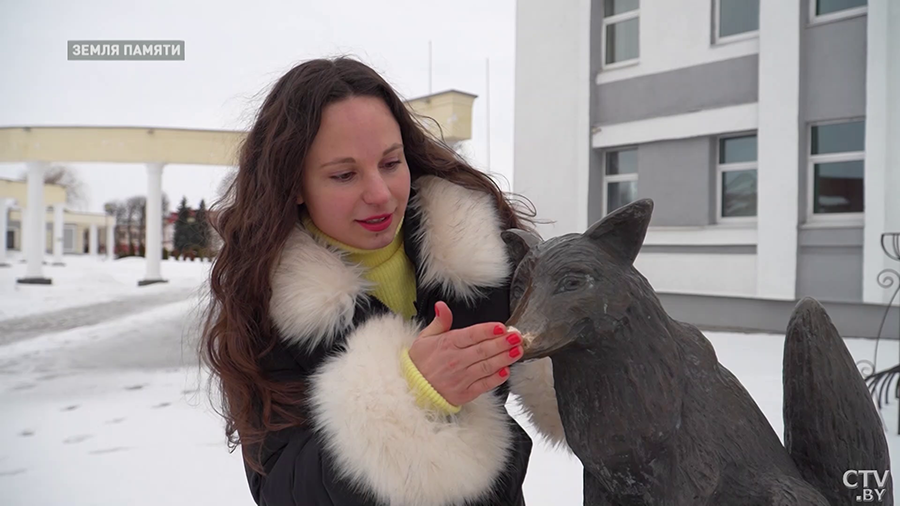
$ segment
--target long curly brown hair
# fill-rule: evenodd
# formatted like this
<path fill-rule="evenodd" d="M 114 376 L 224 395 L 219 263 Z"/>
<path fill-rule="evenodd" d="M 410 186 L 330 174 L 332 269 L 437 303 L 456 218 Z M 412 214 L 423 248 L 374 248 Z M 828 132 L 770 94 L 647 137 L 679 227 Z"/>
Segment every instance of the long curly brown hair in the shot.
<path fill-rule="evenodd" d="M 241 444 L 246 461 L 255 471 L 264 472 L 258 454 L 247 451 L 248 447 L 260 446 L 267 433 L 303 424 L 304 384 L 296 382 L 277 381 L 268 377 L 260 362 L 273 350 L 278 338 L 269 314 L 269 303 L 272 292 L 270 276 L 288 236 L 298 219 L 297 197 L 301 188 L 301 170 L 327 105 L 355 96 L 369 96 L 383 99 L 398 123 L 412 179 L 429 174 L 493 195 L 504 227 L 533 230 L 535 212 L 529 201 L 513 194 L 504 194 L 492 179 L 469 165 L 442 141 L 428 134 L 418 117 L 414 116 L 387 82 L 378 73 L 357 60 L 342 58 L 310 60 L 293 68 L 278 80 L 262 105 L 240 149 L 237 174 L 220 199 L 212 207 L 213 225 L 221 240 L 220 249 L 211 270 L 209 301 L 202 324 L 199 348 L 201 360 L 211 370 L 210 385 L 217 388 L 228 441 L 232 450 Z"/>

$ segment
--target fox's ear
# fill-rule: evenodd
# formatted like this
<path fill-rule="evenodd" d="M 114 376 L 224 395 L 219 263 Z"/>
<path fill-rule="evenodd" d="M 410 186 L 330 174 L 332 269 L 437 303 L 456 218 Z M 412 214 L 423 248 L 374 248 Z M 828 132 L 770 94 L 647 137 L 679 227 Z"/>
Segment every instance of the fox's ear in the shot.
<path fill-rule="evenodd" d="M 590 227 L 584 234 L 588 238 L 613 255 L 629 263 L 633 263 L 641 248 L 649 225 L 654 205 L 652 199 L 641 199 L 617 209 Z"/>
<path fill-rule="evenodd" d="M 519 229 L 507 229 L 500 234 L 506 244 L 509 255 L 514 265 L 518 265 L 530 250 L 533 247 L 541 242 L 540 237 L 535 234 Z"/>

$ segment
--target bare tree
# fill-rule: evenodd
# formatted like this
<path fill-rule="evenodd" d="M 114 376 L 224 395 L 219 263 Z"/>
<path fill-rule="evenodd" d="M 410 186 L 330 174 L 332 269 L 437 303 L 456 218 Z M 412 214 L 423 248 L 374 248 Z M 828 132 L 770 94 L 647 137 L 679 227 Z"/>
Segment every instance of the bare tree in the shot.
<path fill-rule="evenodd" d="M 125 202 L 125 218 L 124 223 L 126 227 L 126 238 L 129 249 L 133 248 L 133 228 L 139 214 L 143 213 L 143 207 L 144 197 L 138 196 L 129 197 Z"/>
<path fill-rule="evenodd" d="M 169 214 L 170 210 L 170 201 L 168 195 L 164 192 L 162 192 L 162 196 L 161 211 L 163 219 L 163 223 L 165 223 L 165 217 Z"/>
<path fill-rule="evenodd" d="M 88 205 L 87 190 L 83 182 L 75 169 L 64 165 L 52 165 L 45 171 L 44 178 L 44 184 L 56 184 L 64 187 L 66 192 L 66 202 L 67 206 L 73 209 L 83 209 Z M 23 172 L 20 177 L 20 180 L 27 181 L 27 172 Z"/>
<path fill-rule="evenodd" d="M 104 204 L 104 210 L 106 214 L 115 218 L 116 222 L 116 226 L 114 232 L 114 241 L 115 245 L 121 244 L 122 240 L 123 230 L 129 230 L 128 215 L 128 206 L 123 202 L 119 200 L 113 200 Z M 130 232 L 126 232 L 129 236 L 130 240 Z"/>
<path fill-rule="evenodd" d="M 128 222 L 129 224 L 129 235 L 131 230 L 136 224 L 138 237 L 136 239 L 138 249 L 144 244 L 146 211 L 146 197 L 140 195 L 131 197 L 125 202 L 129 212 Z M 131 239 L 129 236 L 129 244 L 131 244 Z"/>
<path fill-rule="evenodd" d="M 219 209 L 233 204 L 235 193 L 233 186 L 235 182 L 238 172 L 238 168 L 229 168 L 226 174 L 217 186 L 216 192 L 216 196 L 211 207 L 215 207 Z"/>

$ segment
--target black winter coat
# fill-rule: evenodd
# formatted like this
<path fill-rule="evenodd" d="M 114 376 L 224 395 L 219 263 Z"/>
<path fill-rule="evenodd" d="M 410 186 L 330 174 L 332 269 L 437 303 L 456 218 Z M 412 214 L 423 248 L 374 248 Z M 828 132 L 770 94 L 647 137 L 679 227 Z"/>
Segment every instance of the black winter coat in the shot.
<path fill-rule="evenodd" d="M 262 449 L 263 476 L 246 467 L 251 494 L 259 506 L 376 506 L 525 505 L 522 489 L 532 445 L 531 439 L 504 409 L 509 389 L 507 384 L 465 405 L 456 416 L 441 417 L 417 407 L 398 363 L 402 347 L 410 345 L 420 329 L 434 318 L 434 302 L 444 300 L 453 311 L 453 329 L 489 321 L 505 322 L 509 316 L 508 285 L 512 267 L 500 234 L 501 226 L 492 198 L 429 175 L 415 180 L 403 227 L 405 251 L 417 270 L 416 320 L 408 323 L 366 292 L 366 283 L 359 268 L 345 261 L 338 251 L 313 239 L 299 224 L 287 241 L 272 277 L 273 289 L 269 312 L 281 338 L 278 348 L 264 360 L 267 372 L 273 378 L 306 380 L 309 391 L 310 427 L 286 429 L 269 435 Z"/>

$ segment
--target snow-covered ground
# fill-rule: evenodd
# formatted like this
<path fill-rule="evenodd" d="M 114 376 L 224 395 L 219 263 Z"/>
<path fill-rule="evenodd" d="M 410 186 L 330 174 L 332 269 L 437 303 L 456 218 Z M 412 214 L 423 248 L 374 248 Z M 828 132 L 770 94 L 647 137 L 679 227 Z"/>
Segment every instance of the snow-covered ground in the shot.
<path fill-rule="evenodd" d="M 83 257 L 66 257 L 67 267 L 45 267 L 45 275 L 54 279 L 51 286 L 16 285 L 15 279 L 24 275 L 24 263 L 0 271 L 0 505 L 108 505 L 214 504 L 222 506 L 251 504 L 239 452 L 229 453 L 223 438 L 222 422 L 210 405 L 205 374 L 199 369 L 194 341 L 201 305 L 202 283 L 210 264 L 164 261 L 162 271 L 170 283 L 138 288 L 137 281 L 143 278 L 144 266 L 142 259 L 127 259 L 111 262 Z M 722 363 L 736 375 L 752 395 L 778 434 L 783 431 L 781 369 L 783 335 L 707 333 Z M 536 442 L 525 486 L 529 506 L 581 505 L 581 466 L 572 456 Z M 900 437 L 896 436 L 897 403 L 884 410 L 892 456 L 900 455 Z M 848 348 L 857 360 L 873 358 L 874 341 L 847 339 Z M 899 352 L 895 341 L 880 344 L 879 368 L 895 363 Z M 534 434 L 511 404 L 515 416 Z"/>

